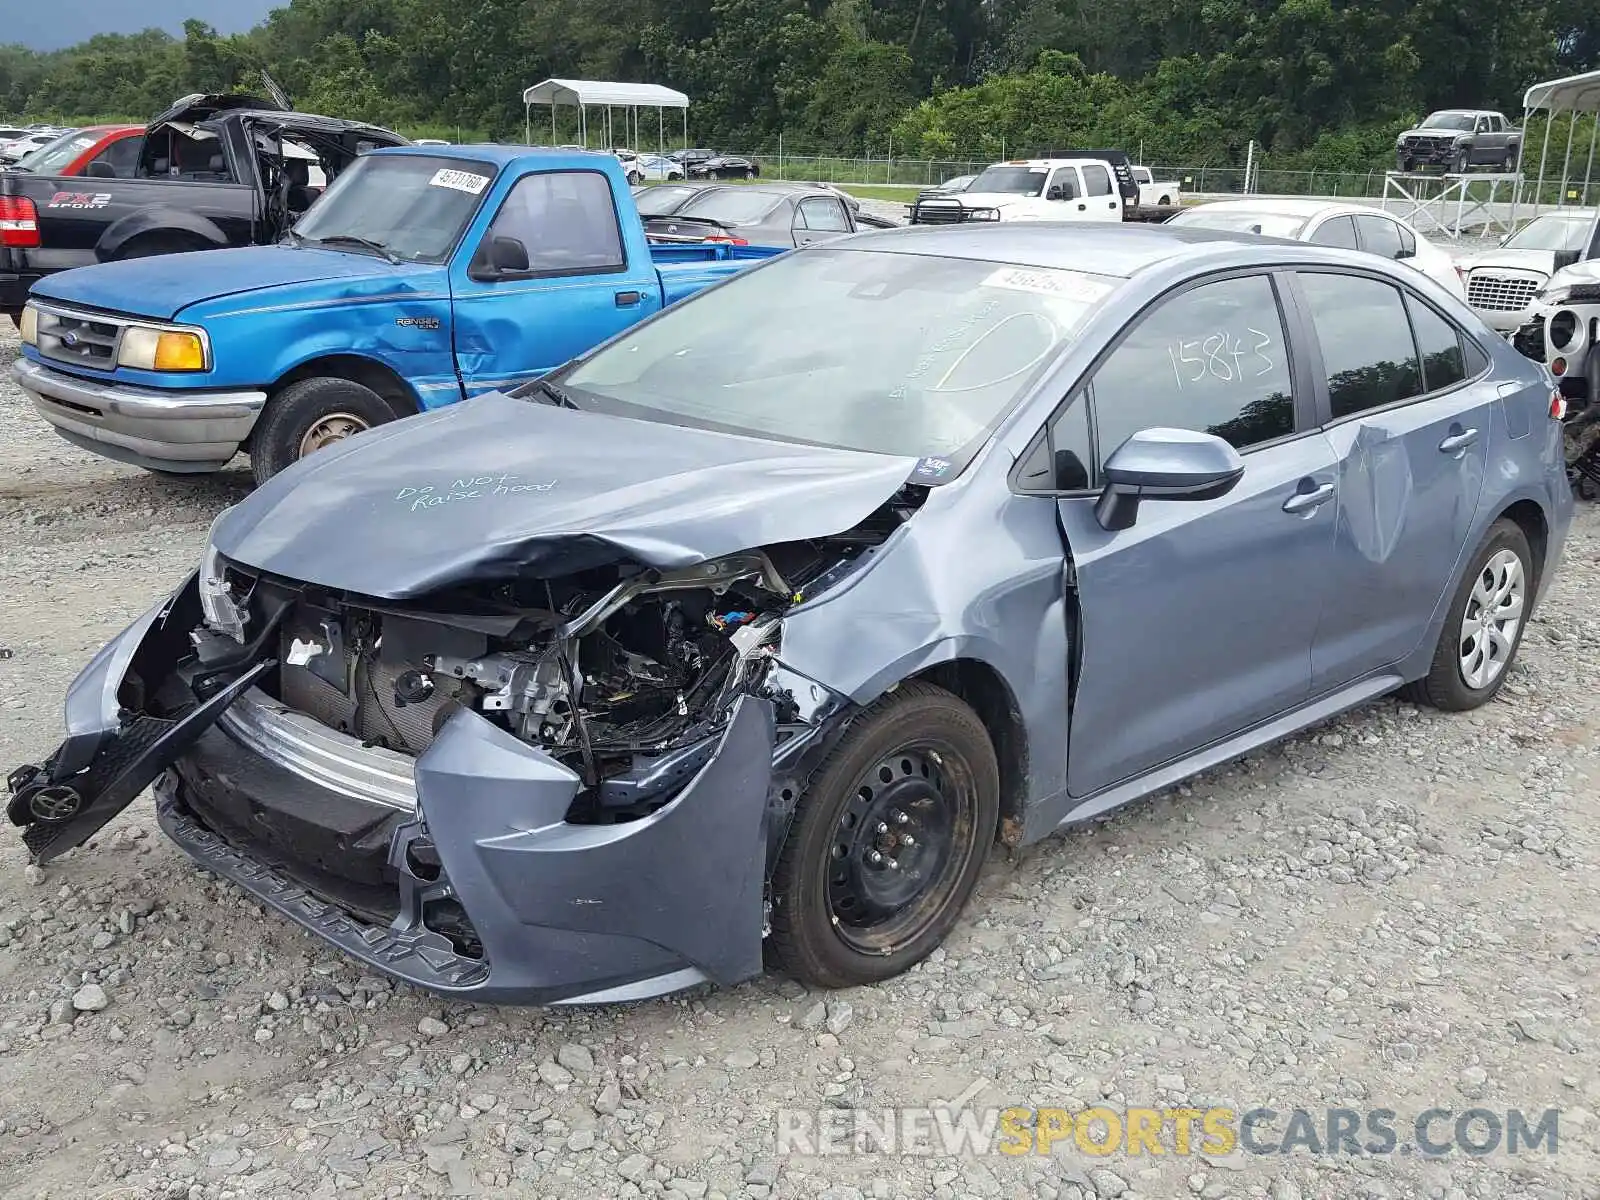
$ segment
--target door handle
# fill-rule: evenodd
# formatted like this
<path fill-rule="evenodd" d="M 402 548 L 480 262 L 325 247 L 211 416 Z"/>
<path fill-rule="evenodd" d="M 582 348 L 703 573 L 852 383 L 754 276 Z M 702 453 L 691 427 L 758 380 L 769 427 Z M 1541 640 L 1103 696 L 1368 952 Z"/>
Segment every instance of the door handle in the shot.
<path fill-rule="evenodd" d="M 1086 211 L 1086 203 L 1079 203 L 1076 208 L 1080 211 Z"/>
<path fill-rule="evenodd" d="M 620 308 L 635 306 L 641 301 L 641 293 L 637 291 L 623 291 L 615 294 L 615 305 Z"/>
<path fill-rule="evenodd" d="M 1445 437 L 1439 444 L 1438 448 L 1442 453 L 1458 454 L 1476 442 L 1479 432 L 1474 428 L 1453 433 Z"/>
<path fill-rule="evenodd" d="M 1332 498 L 1335 492 L 1335 484 L 1325 483 L 1309 491 L 1298 491 L 1285 501 L 1282 507 L 1283 511 L 1290 513 L 1311 512 Z"/>

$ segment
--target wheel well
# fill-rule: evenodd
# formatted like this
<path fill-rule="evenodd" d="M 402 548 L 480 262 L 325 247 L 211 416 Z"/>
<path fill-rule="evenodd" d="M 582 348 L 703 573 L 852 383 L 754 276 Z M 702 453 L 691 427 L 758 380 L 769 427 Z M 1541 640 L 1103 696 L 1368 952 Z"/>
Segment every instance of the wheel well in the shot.
<path fill-rule="evenodd" d="M 276 392 L 289 385 L 308 378 L 328 376 L 347 378 L 369 388 L 385 400 L 398 418 L 420 412 L 420 407 L 410 387 L 386 365 L 355 355 L 331 355 L 311 360 L 297 367 L 279 379 L 270 390 Z"/>
<path fill-rule="evenodd" d="M 1548 546 L 1548 526 L 1543 510 L 1534 501 L 1525 499 L 1515 503 L 1502 512 L 1501 517 L 1512 520 L 1519 526 L 1527 539 L 1533 558 L 1533 592 L 1537 595 L 1537 589 L 1542 577 Z"/>
<path fill-rule="evenodd" d="M 974 710 L 988 732 L 998 760 L 1001 790 L 999 839 L 1008 845 L 1018 845 L 1022 832 L 1028 761 L 1027 738 L 1022 718 L 1010 689 L 996 670 L 988 664 L 975 659 L 958 659 L 925 669 L 912 677 L 930 682 L 958 696 Z"/>

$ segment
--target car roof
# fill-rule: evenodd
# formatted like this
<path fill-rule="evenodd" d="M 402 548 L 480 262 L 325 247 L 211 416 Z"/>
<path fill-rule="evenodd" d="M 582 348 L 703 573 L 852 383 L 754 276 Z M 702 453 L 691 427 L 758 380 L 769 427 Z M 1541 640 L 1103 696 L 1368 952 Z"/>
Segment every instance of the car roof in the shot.
<path fill-rule="evenodd" d="M 1375 213 L 1380 211 L 1372 207 L 1310 198 L 1276 197 L 1254 197 L 1241 199 L 1209 202 L 1189 207 L 1185 212 L 1201 212 L 1210 211 L 1310 217 L 1317 215 L 1336 213 Z"/>
<path fill-rule="evenodd" d="M 608 162 L 620 170 L 619 160 L 608 150 L 565 149 L 560 147 L 532 147 L 524 145 L 505 145 L 490 143 L 458 143 L 450 146 L 417 145 L 382 148 L 372 153 L 387 155 L 406 155 L 479 161 L 499 168 L 525 163 L 547 169 L 578 169 Z"/>
<path fill-rule="evenodd" d="M 1233 249 L 1289 246 L 1301 253 L 1308 248 L 1301 242 L 1250 234 L 1197 228 L 1177 228 L 1162 224 L 1118 225 L 1083 222 L 1021 222 L 1013 224 L 987 223 L 952 226 L 910 226 L 866 232 L 827 245 L 848 249 L 925 255 L 1079 271 L 1127 278 L 1163 262 Z"/>

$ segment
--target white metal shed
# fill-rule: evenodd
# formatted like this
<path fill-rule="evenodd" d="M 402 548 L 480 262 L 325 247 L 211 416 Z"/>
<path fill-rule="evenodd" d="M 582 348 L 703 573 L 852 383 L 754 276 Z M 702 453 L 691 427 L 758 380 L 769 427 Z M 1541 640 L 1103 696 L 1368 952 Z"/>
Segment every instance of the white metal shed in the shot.
<path fill-rule="evenodd" d="M 1527 89 L 1524 96 L 1524 129 L 1528 128 L 1534 113 L 1542 111 L 1547 115 L 1537 174 L 1532 190 L 1534 214 L 1539 211 L 1549 156 L 1550 133 L 1556 117 L 1566 113 L 1569 117 L 1567 143 L 1563 159 L 1560 191 L 1556 194 L 1558 207 L 1567 203 L 1575 136 L 1580 114 L 1600 114 L 1600 70 L 1537 83 Z M 1597 140 L 1600 135 L 1600 118 L 1591 124 L 1591 138 L 1583 177 L 1586 186 L 1591 177 Z M 1525 165 L 1528 146 L 1523 146 L 1523 161 Z"/>
<path fill-rule="evenodd" d="M 687 145 L 687 109 L 690 101 L 686 94 L 660 85 L 622 82 L 563 79 L 549 79 L 524 90 L 526 138 L 531 142 L 531 109 L 535 104 L 551 106 L 552 141 L 556 136 L 556 117 L 559 106 L 570 105 L 578 110 L 581 142 L 588 147 L 587 113 L 590 107 L 604 108 L 604 134 L 608 148 L 613 144 L 611 116 L 614 108 L 626 109 L 629 114 L 630 140 L 636 142 L 638 137 L 638 109 L 655 108 L 658 114 L 658 143 L 664 143 L 664 111 L 677 108 L 682 114 L 684 140 Z"/>

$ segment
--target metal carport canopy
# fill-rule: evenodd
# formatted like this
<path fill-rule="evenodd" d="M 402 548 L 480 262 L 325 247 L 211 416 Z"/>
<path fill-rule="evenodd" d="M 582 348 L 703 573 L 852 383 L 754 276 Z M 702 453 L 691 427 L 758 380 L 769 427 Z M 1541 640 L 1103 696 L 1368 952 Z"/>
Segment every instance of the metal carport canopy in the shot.
<path fill-rule="evenodd" d="M 658 113 L 658 149 L 664 149 L 663 109 L 674 108 L 683 111 L 683 139 L 687 146 L 687 111 L 689 100 L 686 94 L 660 85 L 621 82 L 562 79 L 549 79 L 525 89 L 523 96 L 525 107 L 525 136 L 531 143 L 531 106 L 536 103 L 550 105 L 552 140 L 556 133 L 556 108 L 564 103 L 578 108 L 582 143 L 587 146 L 587 107 L 602 107 L 606 110 L 605 135 L 610 141 L 610 111 L 612 107 L 627 108 L 632 116 L 633 140 L 637 140 L 638 131 L 637 112 L 638 108 L 655 108 Z"/>
<path fill-rule="evenodd" d="M 1524 126 L 1526 130 L 1535 111 L 1544 111 L 1549 114 L 1540 151 L 1538 174 L 1533 187 L 1533 211 L 1538 214 L 1548 166 L 1551 130 L 1555 117 L 1564 112 L 1574 116 L 1569 122 L 1557 207 L 1564 205 L 1571 176 L 1572 155 L 1577 124 L 1576 113 L 1600 113 L 1600 70 L 1537 83 L 1527 89 L 1524 96 Z M 1591 177 L 1600 130 L 1600 118 L 1593 125 L 1584 176 L 1586 186 Z M 1521 199 L 1522 188 L 1519 182 L 1513 201 L 1511 220 L 1514 228 Z M 1519 168 L 1525 158 L 1527 147 L 1524 143 L 1519 152 Z"/>
<path fill-rule="evenodd" d="M 567 104 L 575 106 L 603 106 L 669 108 L 687 109 L 690 100 L 685 94 L 660 85 L 617 82 L 558 79 L 550 79 L 526 89 L 523 94 L 525 106 L 536 104 Z"/>

